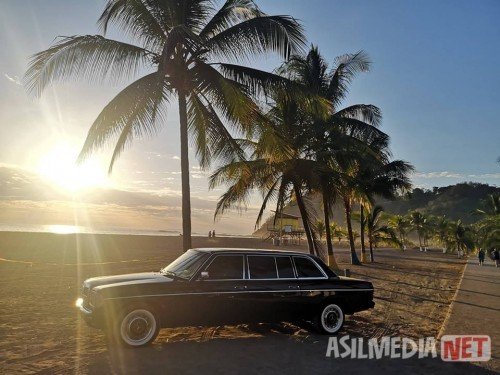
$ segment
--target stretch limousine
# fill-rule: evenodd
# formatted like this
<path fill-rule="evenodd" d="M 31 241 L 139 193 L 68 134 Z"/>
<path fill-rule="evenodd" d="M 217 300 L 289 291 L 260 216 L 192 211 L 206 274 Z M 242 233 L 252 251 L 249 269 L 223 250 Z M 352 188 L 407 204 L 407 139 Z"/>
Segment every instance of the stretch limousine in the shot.
<path fill-rule="evenodd" d="M 83 283 L 82 296 L 76 303 L 86 322 L 91 326 L 105 330 L 108 335 L 124 345 L 135 347 L 147 345 L 153 341 L 162 327 L 217 325 L 256 322 L 297 321 L 311 321 L 322 333 L 335 334 L 342 328 L 346 314 L 351 314 L 374 307 L 373 296 L 373 287 L 370 282 L 338 276 L 317 257 L 302 253 L 286 251 L 202 248 L 189 250 L 159 272 L 131 274 L 90 278 Z"/>

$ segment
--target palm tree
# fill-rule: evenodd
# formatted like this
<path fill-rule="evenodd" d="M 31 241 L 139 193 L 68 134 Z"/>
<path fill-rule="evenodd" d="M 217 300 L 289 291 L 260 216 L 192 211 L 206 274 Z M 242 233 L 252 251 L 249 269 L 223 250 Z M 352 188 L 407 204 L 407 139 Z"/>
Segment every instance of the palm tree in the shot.
<path fill-rule="evenodd" d="M 399 240 L 403 245 L 402 249 L 404 250 L 405 249 L 406 237 L 408 231 L 410 227 L 410 223 L 407 217 L 406 217 L 402 215 L 393 215 L 393 216 L 389 218 L 388 223 L 389 227 L 393 229 L 398 235 Z"/>
<path fill-rule="evenodd" d="M 320 239 L 323 239 L 324 234 L 325 236 L 326 228 L 325 223 L 321 220 L 317 220 L 316 225 L 316 230 L 318 234 Z"/>
<path fill-rule="evenodd" d="M 366 224 L 365 211 L 369 211 L 369 208 L 372 207 L 377 196 L 387 199 L 395 199 L 398 193 L 404 193 L 411 188 L 411 183 L 408 175 L 413 171 L 413 166 L 406 162 L 399 160 L 389 161 L 385 162 L 388 158 L 389 151 L 385 142 L 379 142 L 376 147 L 372 147 L 379 158 L 369 158 L 364 160 L 360 163 L 356 173 L 355 180 L 357 185 L 355 189 L 360 206 L 361 237 L 362 255 L 364 259 L 364 232 Z"/>
<path fill-rule="evenodd" d="M 398 239 L 396 234 L 394 230 L 387 225 L 382 223 L 383 209 L 380 205 L 375 205 L 371 211 L 369 211 L 366 220 L 366 226 L 368 237 L 370 256 L 370 262 L 374 262 L 373 246 L 374 247 L 380 242 L 385 242 L 394 244 L 401 248 L 402 248 L 402 242 Z"/>
<path fill-rule="evenodd" d="M 463 224 L 461 220 L 456 221 L 458 222 L 452 222 L 450 225 L 450 232 L 451 236 L 450 243 L 457 251 L 457 255 L 461 258 L 461 252 L 467 252 L 467 250 L 472 250 L 474 247 L 474 241 L 473 241 L 471 228 Z"/>
<path fill-rule="evenodd" d="M 419 243 L 420 250 L 422 250 L 423 245 L 422 244 L 422 239 L 424 234 L 426 221 L 426 217 L 421 213 L 418 211 L 413 211 L 411 212 L 410 213 L 410 221 L 412 228 L 416 231 L 418 235 Z"/>
<path fill-rule="evenodd" d="M 492 216 L 486 217 L 477 223 L 475 225 L 477 229 L 477 233 L 478 245 L 486 249 L 500 249 L 500 215 Z"/>
<path fill-rule="evenodd" d="M 290 97 L 289 93 L 282 90 L 277 90 L 270 93 L 269 97 L 272 101 L 272 105 L 261 119 L 261 128 L 265 130 L 260 132 L 258 140 L 252 141 L 247 141 L 246 145 L 252 154 L 250 160 L 235 160 L 218 168 L 210 177 L 210 187 L 214 188 L 222 184 L 229 184 L 227 191 L 221 196 L 216 208 L 216 216 L 223 214 L 229 208 L 245 205 L 249 194 L 254 188 L 262 194 L 263 200 L 255 225 L 259 225 L 268 204 L 274 200 L 276 204 L 275 212 L 282 212 L 287 202 L 296 201 L 301 215 L 309 249 L 312 254 L 319 254 L 320 244 L 316 237 L 316 226 L 314 222 L 314 215 L 306 197 L 319 183 L 319 177 L 322 172 L 318 168 L 318 164 L 306 156 L 304 151 L 307 144 L 307 139 L 304 135 L 308 120 L 307 115 L 311 110 L 310 105 Z"/>
<path fill-rule="evenodd" d="M 330 230 L 331 238 L 337 238 L 340 245 L 341 238 L 345 236 L 345 231 L 339 226 L 336 223 L 332 222 L 331 222 L 330 226 Z"/>
<path fill-rule="evenodd" d="M 444 216 L 438 216 L 434 222 L 435 229 L 434 233 L 437 240 L 443 247 L 443 252 L 446 252 L 447 247 L 449 246 L 450 240 L 450 221 Z"/>
<path fill-rule="evenodd" d="M 430 215 L 426 216 L 425 215 L 425 220 L 423 224 L 422 230 L 424 247 L 426 252 L 429 245 L 429 239 L 435 237 L 437 225 L 437 219 L 435 216 Z"/>
<path fill-rule="evenodd" d="M 313 45 L 306 56 L 293 56 L 285 67 L 289 75 L 320 96 L 328 100 L 332 105 L 330 115 L 326 118 L 322 116 L 312 116 L 312 126 L 308 129 L 309 147 L 307 152 L 322 168 L 325 172 L 320 176 L 320 184 L 319 189 L 322 193 L 324 221 L 327 226 L 336 197 L 342 196 L 344 203 L 347 198 L 338 193 L 344 190 L 339 188 L 339 176 L 346 172 L 332 166 L 332 153 L 337 152 L 339 147 L 346 149 L 359 142 L 359 137 L 366 133 L 382 133 L 375 127 L 381 122 L 380 110 L 373 105 L 357 104 L 344 108 L 339 108 L 347 95 L 349 86 L 356 74 L 369 70 L 370 62 L 366 54 L 362 51 L 337 57 L 331 70 L 317 48 Z M 360 264 L 355 251 L 350 220 L 350 207 L 346 211 L 351 251 L 351 259 L 353 264 Z M 327 233 L 327 244 L 329 265 L 334 265 L 333 246 L 331 236 Z"/>
<path fill-rule="evenodd" d="M 494 194 L 489 194 L 487 198 L 483 201 L 483 204 L 485 208 L 483 210 L 479 209 L 475 209 L 474 213 L 484 216 L 491 216 L 500 215 L 500 194 L 496 193 L 492 193 Z"/>
<path fill-rule="evenodd" d="M 360 231 L 361 253 L 361 262 L 364 263 L 366 262 L 366 257 L 365 236 L 365 231 L 367 224 L 367 218 L 365 212 L 369 210 L 367 209 L 368 203 L 365 203 L 362 198 L 361 200 L 360 198 L 359 220 L 360 224 Z"/>
<path fill-rule="evenodd" d="M 301 26 L 290 16 L 267 16 L 250 0 L 228 0 L 216 11 L 209 0 L 108 0 L 99 22 L 103 35 L 70 36 L 59 39 L 48 49 L 34 55 L 26 74 L 27 87 L 38 96 L 52 82 L 72 78 L 82 78 L 93 82 L 118 80 L 132 77 L 145 70 L 150 72 L 129 85 L 108 103 L 91 126 L 79 157 L 80 161 L 113 139 L 116 141 L 109 168 L 110 173 L 117 158 L 134 137 L 155 134 L 164 123 L 165 107 L 176 95 L 180 120 L 180 132 L 182 189 L 183 250 L 191 248 L 191 222 L 188 147 L 188 134 L 192 135 L 201 167 L 207 167 L 212 159 L 230 160 L 236 155 L 243 157 L 240 145 L 234 140 L 224 122 L 232 125 L 234 132 L 251 134 L 258 109 L 251 96 L 273 86 L 282 86 L 286 81 L 275 75 L 232 63 L 266 52 L 275 52 L 285 59 L 302 49 L 304 38 Z M 114 23 L 136 43 L 132 44 L 106 38 L 107 28 Z"/>
<path fill-rule="evenodd" d="M 320 116 L 311 113 L 311 125 L 307 130 L 307 136 L 310 141 L 307 151 L 308 156 L 316 161 L 328 171 L 328 153 L 323 147 L 325 139 L 328 135 L 328 128 L 336 121 L 349 122 L 357 127 L 361 125 L 375 125 L 379 120 L 379 109 L 373 106 L 358 104 L 339 110 L 339 106 L 348 93 L 348 86 L 357 73 L 367 71 L 370 64 L 367 57 L 363 51 L 353 54 L 348 54 L 335 59 L 333 68 L 329 70 L 329 67 L 316 46 L 312 46 L 307 55 L 295 55 L 282 67 L 281 71 L 297 82 L 310 89 L 315 94 L 331 103 L 330 116 L 325 117 L 322 111 L 317 112 Z M 320 185 L 317 189 L 322 193 L 322 201 L 325 224 L 328 228 L 333 205 L 337 196 L 335 187 L 332 178 L 332 170 L 325 172 L 320 176 Z M 328 257 L 328 264 L 332 267 L 337 267 L 333 253 L 333 245 L 330 233 L 326 231 L 326 238 Z"/>

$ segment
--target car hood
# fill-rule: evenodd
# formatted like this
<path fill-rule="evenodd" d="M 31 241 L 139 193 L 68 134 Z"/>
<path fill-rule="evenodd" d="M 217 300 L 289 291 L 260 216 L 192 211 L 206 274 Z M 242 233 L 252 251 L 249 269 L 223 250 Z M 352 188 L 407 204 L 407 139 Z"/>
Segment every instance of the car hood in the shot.
<path fill-rule="evenodd" d="M 169 282 L 173 280 L 167 277 L 162 274 L 158 272 L 146 272 L 144 273 L 137 273 L 118 275 L 110 276 L 106 276 L 91 278 L 84 281 L 84 288 L 92 289 L 99 286 L 105 286 L 113 284 L 132 282 L 140 283 L 143 282 Z"/>

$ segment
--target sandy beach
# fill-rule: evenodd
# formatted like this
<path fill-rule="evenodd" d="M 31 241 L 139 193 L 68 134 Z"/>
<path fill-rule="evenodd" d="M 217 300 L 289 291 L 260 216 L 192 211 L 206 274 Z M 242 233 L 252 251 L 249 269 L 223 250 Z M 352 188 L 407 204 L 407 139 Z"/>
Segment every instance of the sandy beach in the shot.
<path fill-rule="evenodd" d="M 207 370 L 227 372 L 236 371 L 237 366 L 251 365 L 253 371 L 259 369 L 267 373 L 286 367 L 291 369 L 306 368 L 311 360 L 319 372 L 327 372 L 349 361 L 325 360 L 327 338 L 286 323 L 275 325 L 264 324 L 216 327 L 164 329 L 151 347 L 137 350 L 120 350 L 107 346 L 105 338 L 101 332 L 88 327 L 79 318 L 74 305 L 80 284 L 85 278 L 101 275 L 158 270 L 180 254 L 181 237 L 71 234 L 24 233 L 2 232 L 0 236 L 1 325 L 0 373 L 69 373 L 117 373 L 181 371 L 189 373 Z M 415 250 L 408 250 L 404 253 L 390 249 L 376 251 L 376 263 L 362 266 L 348 265 L 348 252 L 344 249 L 337 249 L 337 256 L 341 268 L 350 268 L 353 276 L 373 281 L 375 287 L 376 305 L 375 309 L 348 317 L 344 332 L 349 335 L 369 338 L 390 335 L 413 337 L 437 336 L 446 315 L 465 262 L 438 252 L 421 253 Z M 269 248 L 271 244 L 256 238 L 194 238 L 194 247 L 224 247 Z M 295 250 L 307 251 L 303 246 L 288 246 Z M 361 361 L 357 361 L 355 366 L 367 366 Z M 444 369 L 454 369 L 440 362 Z"/>

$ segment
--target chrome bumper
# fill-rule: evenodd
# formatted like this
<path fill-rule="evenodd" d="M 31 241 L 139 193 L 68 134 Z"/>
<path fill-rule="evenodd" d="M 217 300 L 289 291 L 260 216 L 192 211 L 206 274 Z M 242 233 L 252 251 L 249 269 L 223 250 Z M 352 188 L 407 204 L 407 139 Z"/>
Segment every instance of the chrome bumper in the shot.
<path fill-rule="evenodd" d="M 98 317 L 96 316 L 95 312 L 85 307 L 83 303 L 76 304 L 78 305 L 76 305 L 79 310 L 80 315 L 85 321 L 89 326 L 96 328 L 100 328 L 100 325 L 98 321 Z"/>

